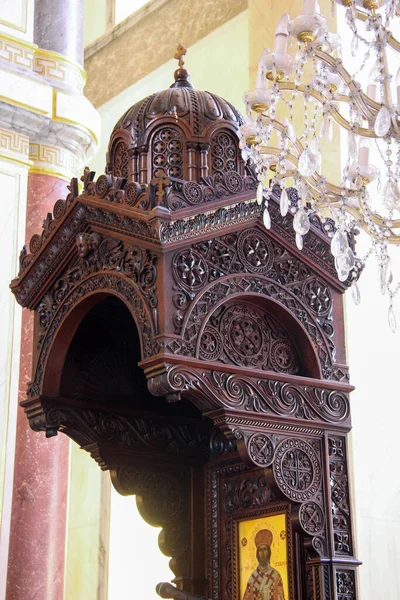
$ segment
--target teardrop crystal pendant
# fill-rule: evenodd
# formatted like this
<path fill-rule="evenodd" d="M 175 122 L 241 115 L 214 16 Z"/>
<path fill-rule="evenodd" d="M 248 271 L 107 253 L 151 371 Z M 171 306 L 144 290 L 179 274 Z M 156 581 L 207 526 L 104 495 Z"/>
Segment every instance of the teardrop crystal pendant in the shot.
<path fill-rule="evenodd" d="M 292 121 L 289 121 L 287 127 L 287 133 L 289 138 L 292 143 L 295 143 L 296 141 L 296 133 L 295 128 Z"/>
<path fill-rule="evenodd" d="M 322 120 L 321 124 L 320 133 L 320 137 L 323 139 L 327 139 L 332 142 L 333 133 L 333 129 L 331 120 L 328 114 L 325 114 Z"/>
<path fill-rule="evenodd" d="M 287 215 L 289 208 L 289 200 L 287 192 L 285 188 L 284 188 L 281 193 L 280 202 L 280 212 L 283 218 Z"/>
<path fill-rule="evenodd" d="M 308 215 L 304 209 L 299 209 L 295 215 L 293 221 L 293 227 L 296 233 L 302 235 L 302 236 L 307 234 L 310 228 L 310 223 Z"/>
<path fill-rule="evenodd" d="M 304 249 L 303 248 L 303 237 L 301 234 L 297 233 L 296 234 L 295 239 L 297 248 L 300 250 Z"/>
<path fill-rule="evenodd" d="M 383 137 L 389 132 L 391 125 L 391 117 L 388 109 L 384 104 L 380 110 L 376 118 L 375 123 L 374 130 L 377 137 Z"/>
<path fill-rule="evenodd" d="M 250 153 L 246 146 L 245 148 L 242 149 L 241 153 L 242 159 L 246 162 L 248 159 L 250 155 Z"/>
<path fill-rule="evenodd" d="M 268 208 L 265 208 L 263 214 L 263 222 L 266 229 L 270 229 L 271 227 L 271 218 L 269 213 Z"/>
<path fill-rule="evenodd" d="M 391 266 L 391 260 L 389 255 L 386 260 L 382 266 L 380 270 L 380 287 L 382 295 L 386 295 L 385 294 L 387 287 L 391 284 L 393 280 L 393 276 Z"/>
<path fill-rule="evenodd" d="M 336 257 L 340 257 L 344 255 L 349 248 L 348 241 L 347 237 L 343 231 L 337 230 L 334 235 L 331 241 L 331 249 L 332 255 Z"/>
<path fill-rule="evenodd" d="M 396 333 L 397 328 L 397 324 L 395 315 L 392 304 L 389 306 L 388 315 L 388 322 L 390 329 L 393 332 L 391 333 Z"/>
<path fill-rule="evenodd" d="M 320 155 L 320 144 L 318 139 L 315 135 L 312 139 L 309 147 L 311 151 L 316 157 Z"/>
<path fill-rule="evenodd" d="M 338 272 L 338 277 L 339 281 L 343 282 L 346 281 L 349 275 L 349 272 L 344 265 L 340 264 L 340 266 Z"/>
<path fill-rule="evenodd" d="M 298 167 L 301 175 L 306 176 L 310 176 L 316 171 L 317 165 L 316 159 L 314 155 L 308 147 L 302 153 L 299 159 Z"/>
<path fill-rule="evenodd" d="M 335 267 L 337 271 L 339 281 L 343 282 L 346 281 L 349 275 L 349 269 L 348 269 L 344 260 L 335 258 Z"/>
<path fill-rule="evenodd" d="M 356 139 L 354 134 L 351 130 L 348 135 L 348 146 L 349 156 L 352 162 L 356 161 L 357 157 L 357 144 Z"/>
<path fill-rule="evenodd" d="M 344 264 L 349 271 L 353 268 L 355 267 L 355 257 L 353 252 L 351 248 L 349 247 L 348 247 L 342 259 Z"/>
<path fill-rule="evenodd" d="M 400 206 L 400 191 L 398 187 L 394 181 L 388 181 L 384 187 L 383 192 L 383 197 L 382 201 L 383 205 L 386 209 L 391 210 L 398 209 Z"/>
<path fill-rule="evenodd" d="M 353 301 L 356 306 L 360 305 L 361 299 L 360 291 L 358 285 L 356 281 L 353 281 L 351 288 L 352 297 Z"/>
<path fill-rule="evenodd" d="M 352 57 L 355 57 L 357 53 L 358 47 L 358 37 L 355 35 L 352 40 L 351 45 L 351 53 Z"/>
<path fill-rule="evenodd" d="M 260 182 L 257 187 L 256 198 L 258 204 L 261 205 L 263 201 L 263 195 L 264 189 L 263 191 L 263 186 L 262 182 Z"/>

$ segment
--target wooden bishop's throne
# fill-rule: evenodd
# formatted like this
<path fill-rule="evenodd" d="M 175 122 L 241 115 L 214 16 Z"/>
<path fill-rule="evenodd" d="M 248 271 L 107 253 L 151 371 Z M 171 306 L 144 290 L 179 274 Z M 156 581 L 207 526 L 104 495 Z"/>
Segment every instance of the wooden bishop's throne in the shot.
<path fill-rule="evenodd" d="M 272 229 L 264 229 L 253 172 L 242 160 L 236 132 L 243 119 L 223 98 L 193 88 L 181 64 L 170 89 L 151 95 L 129 109 L 114 128 L 109 145 L 106 172 L 95 181 L 95 173 L 85 169 L 81 194 L 74 178 L 67 198 L 56 202 L 42 229 L 21 253 L 19 276 L 10 284 L 19 304 L 35 311 L 35 350 L 33 376 L 23 406 L 32 428 L 51 437 L 62 431 L 89 452 L 103 470 L 109 470 L 115 488 L 124 495 L 136 494 L 140 512 L 149 523 L 163 527 L 159 546 L 170 558 L 176 584 L 159 588 L 164 597 L 188 598 L 197 593 L 213 600 L 241 600 L 259 560 L 256 532 L 267 529 L 271 564 L 281 579 L 286 600 L 356 600 L 356 569 L 348 479 L 347 433 L 350 429 L 348 370 L 345 361 L 342 295 L 347 284 L 338 282 L 329 246 L 329 223 L 314 222 L 300 253 L 295 244 L 291 214 L 280 216 L 278 190 L 274 190 L 270 205 Z M 252 599 L 282 598 L 273 590 L 258 595 L 254 586 Z M 292 204 L 298 201 L 294 188 L 289 194 Z"/>

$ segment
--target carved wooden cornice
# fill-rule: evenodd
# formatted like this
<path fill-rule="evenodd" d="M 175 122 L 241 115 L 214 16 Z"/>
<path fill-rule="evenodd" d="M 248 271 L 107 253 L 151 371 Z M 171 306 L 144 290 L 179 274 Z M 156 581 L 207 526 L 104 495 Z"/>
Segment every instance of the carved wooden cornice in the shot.
<path fill-rule="evenodd" d="M 261 217 L 261 210 L 254 198 L 254 190 L 241 194 L 225 189 L 225 196 L 214 195 L 207 212 L 199 213 L 199 206 L 204 207 L 204 201 L 188 209 L 173 210 L 159 206 L 150 211 L 154 189 L 150 186 L 148 191 L 133 181 L 124 189 L 124 182 L 119 178 L 103 175 L 94 183 L 94 173 L 87 170 L 82 178 L 84 182 L 83 194 L 78 195 L 78 183 L 76 179 L 70 180 L 70 193 L 65 200 L 59 200 L 54 204 L 53 215 L 49 213 L 43 223 L 43 232 L 34 235 L 27 246 L 20 253 L 20 276 L 12 281 L 11 287 L 19 304 L 33 309 L 37 304 L 41 292 L 53 279 L 55 273 L 68 258 L 77 234 L 89 228 L 132 237 L 150 247 L 159 247 L 163 253 L 167 248 L 187 242 L 190 238 L 203 239 L 212 233 L 236 228 L 244 223 L 255 224 Z M 303 255 L 296 249 L 290 214 L 282 219 L 278 206 L 278 197 L 273 196 L 270 209 L 273 214 L 274 227 L 270 232 L 271 237 L 290 248 L 293 254 L 309 259 L 314 269 L 322 275 L 338 290 L 344 290 L 347 284 L 338 283 L 329 244 L 329 238 L 323 233 L 321 224 L 317 220 L 305 238 Z M 163 204 L 168 205 L 168 191 L 164 191 Z M 199 183 L 189 182 L 191 186 L 202 187 Z M 202 188 L 208 189 L 211 184 L 209 180 Z M 187 188 L 187 197 L 191 196 L 191 188 Z M 297 197 L 294 189 L 292 195 L 294 202 Z M 233 203 L 229 206 L 229 193 Z M 207 197 L 207 192 L 200 192 Z"/>
<path fill-rule="evenodd" d="M 223 429 L 229 429 L 234 436 L 235 429 L 248 428 L 276 423 L 283 425 L 287 422 L 316 430 L 328 429 L 333 425 L 347 432 L 351 427 L 350 418 L 349 393 L 353 388 L 349 385 L 287 375 L 283 378 L 277 374 L 239 368 L 226 370 L 209 368 L 200 362 L 186 360 L 183 366 L 176 359 L 173 363 L 155 363 L 148 367 L 143 363 L 151 393 L 157 396 L 170 395 L 176 399 L 181 395 L 187 397 L 204 413 L 214 419 L 216 424 Z"/>

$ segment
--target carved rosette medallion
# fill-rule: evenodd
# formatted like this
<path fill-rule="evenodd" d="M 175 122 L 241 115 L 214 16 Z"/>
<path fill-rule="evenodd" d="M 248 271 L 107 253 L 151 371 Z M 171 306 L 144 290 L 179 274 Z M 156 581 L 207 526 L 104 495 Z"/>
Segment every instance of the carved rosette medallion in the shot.
<path fill-rule="evenodd" d="M 292 344 L 282 340 L 277 340 L 272 346 L 270 356 L 272 365 L 274 370 L 278 372 L 289 373 L 293 373 L 297 372 L 298 368 L 298 363 L 296 355 L 293 348 Z"/>
<path fill-rule="evenodd" d="M 197 182 L 191 181 L 186 181 L 182 187 L 183 194 L 190 204 L 199 204 L 203 199 L 203 191 L 201 186 Z"/>
<path fill-rule="evenodd" d="M 200 290 L 207 280 L 208 276 L 208 268 L 206 263 L 198 252 L 190 248 L 189 250 L 181 251 L 174 257 L 173 266 L 175 277 L 184 288 L 191 290 Z"/>
<path fill-rule="evenodd" d="M 304 282 L 302 288 L 302 293 L 304 298 L 311 310 L 319 316 L 324 316 L 329 313 L 332 305 L 332 298 L 328 286 L 319 279 L 315 277 L 311 277 Z"/>
<path fill-rule="evenodd" d="M 244 232 L 239 236 L 238 243 L 238 254 L 244 266 L 249 272 L 258 273 L 265 273 L 269 271 L 273 262 L 274 253 L 272 244 L 266 235 L 256 229 L 252 229 Z"/>
<path fill-rule="evenodd" d="M 260 433 L 254 433 L 249 439 L 247 443 L 247 449 L 249 456 L 254 464 L 261 467 L 265 467 L 269 466 L 272 462 L 274 453 L 274 448 L 270 437 L 264 434 Z"/>
<path fill-rule="evenodd" d="M 223 349 L 223 345 L 221 337 L 219 333 L 215 328 L 211 327 L 206 327 L 202 335 L 200 343 L 199 351 L 199 355 L 201 359 L 209 361 L 217 360 L 220 356 Z"/>
<path fill-rule="evenodd" d="M 309 501 L 302 504 L 299 511 L 299 518 L 301 526 L 305 532 L 313 536 L 319 534 L 323 530 L 324 524 L 324 514 L 320 506 L 316 503 L 312 501 Z"/>
<path fill-rule="evenodd" d="M 315 496 L 320 487 L 322 475 L 319 461 L 316 453 L 312 447 L 302 439 L 293 438 L 282 441 L 276 449 L 273 467 L 276 482 L 280 490 L 289 498 L 298 502 L 303 502 L 310 499 Z"/>
<path fill-rule="evenodd" d="M 223 317 L 221 325 L 221 329 L 224 339 L 228 346 L 228 352 L 236 363 L 241 364 L 246 364 L 256 358 L 257 362 L 263 362 L 260 353 L 266 353 L 268 349 L 263 334 L 263 322 L 259 315 L 254 311 L 245 305 L 238 307 L 233 306 L 228 308 Z"/>
<path fill-rule="evenodd" d="M 265 370 L 294 374 L 300 371 L 300 361 L 294 346 L 285 330 L 272 315 L 263 312 L 253 305 L 246 303 L 218 307 L 211 316 L 201 336 L 198 348 L 198 356 L 204 360 L 219 360 L 225 363 L 233 363 L 240 366 L 249 366 Z"/>
<path fill-rule="evenodd" d="M 336 573 L 337 595 L 337 600 L 354 600 L 356 596 L 355 574 L 354 571 L 348 570 L 344 570 Z"/>

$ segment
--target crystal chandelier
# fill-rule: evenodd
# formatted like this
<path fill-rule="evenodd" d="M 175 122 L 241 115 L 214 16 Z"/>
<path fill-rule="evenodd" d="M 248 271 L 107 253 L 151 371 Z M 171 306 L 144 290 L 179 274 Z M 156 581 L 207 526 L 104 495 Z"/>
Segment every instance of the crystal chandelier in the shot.
<path fill-rule="evenodd" d="M 282 216 L 292 213 L 297 247 L 302 250 L 304 237 L 310 229 L 310 216 L 316 213 L 324 224 L 328 216 L 334 220 L 336 231 L 331 234 L 331 248 L 339 280 L 351 282 L 354 302 L 360 302 L 357 280 L 367 259 L 374 256 L 377 260 L 381 292 L 389 297 L 389 325 L 392 331 L 396 330 L 393 301 L 400 288 L 400 283 L 394 283 L 390 254 L 395 245 L 400 244 L 400 67 L 395 78 L 391 73 L 391 60 L 399 58 L 400 44 L 392 35 L 391 26 L 400 12 L 400 0 L 332 0 L 332 11 L 336 4 L 344 6 L 346 22 L 351 31 L 351 55 L 357 59 L 358 71 L 351 76 L 341 61 L 342 43 L 340 36 L 329 32 L 327 19 L 320 12 L 317 0 L 305 0 L 302 14 L 291 19 L 287 13 L 282 16 L 277 26 L 273 51 L 264 49 L 259 62 L 256 89 L 245 93 L 246 121 L 239 132 L 243 159 L 252 161 L 258 177 L 257 200 L 264 208 L 263 218 L 266 228 L 272 227 L 267 205 L 273 189 L 280 189 L 280 209 Z M 329 181 L 329 175 L 322 172 L 321 143 L 331 142 L 335 123 L 347 134 L 347 153 L 345 165 L 337 182 Z M 364 256 L 357 257 L 351 241 L 360 228 L 369 235 L 369 248 Z M 360 71 L 370 71 L 365 91 L 357 81 Z M 299 200 L 294 206 L 286 190 L 293 185 L 297 188 Z M 289 40 L 295 40 L 297 51 L 288 54 Z M 294 111 L 303 113 L 303 124 L 297 116 L 295 125 L 293 119 Z M 301 112 L 295 108 L 302 101 Z"/>

